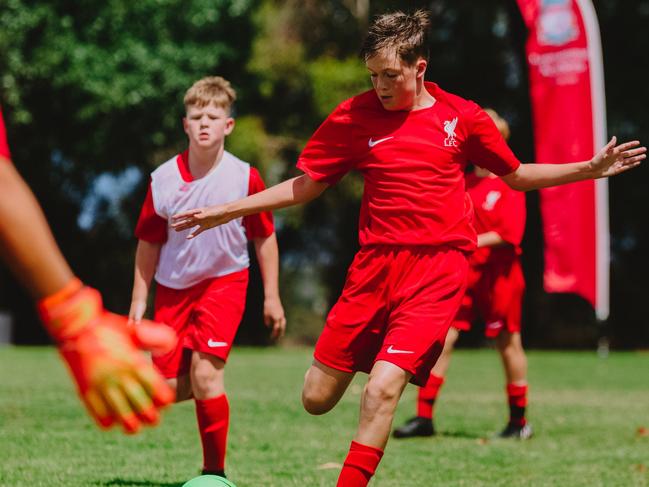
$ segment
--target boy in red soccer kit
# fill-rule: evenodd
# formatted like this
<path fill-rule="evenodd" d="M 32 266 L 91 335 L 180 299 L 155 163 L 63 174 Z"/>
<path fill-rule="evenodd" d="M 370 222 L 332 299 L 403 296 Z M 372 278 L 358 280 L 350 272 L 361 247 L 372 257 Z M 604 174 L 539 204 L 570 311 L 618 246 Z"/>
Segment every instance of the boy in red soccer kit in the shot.
<path fill-rule="evenodd" d="M 139 330 L 131 330 L 125 318 L 108 312 L 103 307 L 100 292 L 84 285 L 75 277 L 55 242 L 44 216 L 33 194 L 12 164 L 1 111 L 0 112 L 0 256 L 29 291 L 35 301 L 46 329 L 55 341 L 74 381 L 79 395 L 93 419 L 104 429 L 119 424 L 126 433 L 135 433 L 144 425 L 156 425 L 159 419 L 159 410 L 173 401 L 173 392 L 139 349 L 164 352 L 175 345 L 175 335 L 165 326 L 149 322 L 143 323 Z"/>
<path fill-rule="evenodd" d="M 426 12 L 418 11 L 413 14 L 395 12 L 375 18 L 361 51 L 375 88 L 343 102 L 329 116 L 309 140 L 297 163 L 303 174 L 241 200 L 227 204 L 184 211 L 173 216 L 176 231 L 194 230 L 186 237 L 191 240 L 207 230 L 243 216 L 311 201 L 353 169 L 362 173 L 365 183 L 359 219 L 360 249 L 350 267 L 342 294 L 328 315 L 325 327 L 316 345 L 313 364 L 306 373 L 302 396 L 304 407 L 311 414 L 324 414 L 337 404 L 357 371 L 370 373 L 362 394 L 359 425 L 338 480 L 338 487 L 361 487 L 367 484 L 377 468 L 390 433 L 394 412 L 404 387 L 410 381 L 423 386 L 443 347 L 445 337 L 464 295 L 468 270 L 467 255 L 475 249 L 476 235 L 471 222 L 472 209 L 464 185 L 464 168 L 468 161 L 476 161 L 517 190 L 526 190 L 617 174 L 639 164 L 646 149 L 633 142 L 615 146 L 615 138 L 590 161 L 567 164 L 521 164 L 506 145 L 490 117 L 474 103 L 448 93 L 435 84 L 423 82 L 427 66 L 427 33 L 430 21 Z"/>
<path fill-rule="evenodd" d="M 253 241 L 261 272 L 264 288 L 264 320 L 276 338 L 283 334 L 286 323 L 278 289 L 278 252 L 272 214 L 268 212 L 236 219 L 222 226 L 207 239 L 191 241 L 170 229 L 169 220 L 174 213 L 191 207 L 227 203 L 265 189 L 258 171 L 224 150 L 224 140 L 234 129 L 234 121 L 229 114 L 236 95 L 229 82 L 220 77 L 207 77 L 196 82 L 183 97 L 187 113 L 182 122 L 189 141 L 189 149 L 158 167 L 152 174 L 150 186 L 135 232 L 138 239 L 132 300 L 129 316 L 136 324 L 145 313 L 150 284 L 154 276 L 157 283 L 154 310 L 155 319 L 172 327 L 179 335 L 179 343 L 171 353 L 153 358 L 154 362 L 176 392 L 176 401 L 194 398 L 204 458 L 203 473 L 223 476 L 229 423 L 229 407 L 224 387 L 223 371 L 245 308 L 249 266 L 248 241 Z"/>
<path fill-rule="evenodd" d="M 524 194 L 513 190 L 488 170 L 476 166 L 473 172 L 466 176 L 466 189 L 472 201 L 474 210 L 474 226 L 477 232 L 478 249 L 469 258 L 470 267 L 467 290 L 457 315 L 447 335 L 443 351 L 431 372 L 426 385 L 418 390 L 417 415 L 395 430 L 393 436 L 397 438 L 405 438 L 417 436 L 432 436 L 435 432 L 433 424 L 433 407 L 445 377 L 454 345 L 461 331 L 469 331 L 472 323 L 478 316 L 485 321 L 485 335 L 489 338 L 495 338 L 497 348 L 501 355 L 507 380 L 506 388 L 510 412 L 510 419 L 505 429 L 500 433 L 501 437 L 528 439 L 533 433 L 525 418 L 525 410 L 527 403 L 527 363 L 520 336 L 522 300 L 525 284 L 519 257 L 521 252 L 520 245 L 524 232 L 526 212 Z M 509 125 L 495 111 L 487 109 L 486 113 L 490 115 L 506 141 L 509 137 Z"/>

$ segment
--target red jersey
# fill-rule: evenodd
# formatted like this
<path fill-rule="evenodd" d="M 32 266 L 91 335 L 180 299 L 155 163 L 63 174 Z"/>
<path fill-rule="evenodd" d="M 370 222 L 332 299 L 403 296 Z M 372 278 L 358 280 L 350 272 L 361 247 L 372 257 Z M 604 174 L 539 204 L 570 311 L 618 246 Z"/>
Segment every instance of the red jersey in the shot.
<path fill-rule="evenodd" d="M 524 235 L 526 215 L 525 197 L 524 193 L 512 189 L 498 177 L 478 177 L 473 173 L 466 175 L 466 187 L 474 207 L 474 226 L 478 234 L 494 231 L 499 234 L 501 238 L 511 245 L 503 247 L 478 249 L 472 258 L 472 264 L 483 263 L 490 259 L 521 254 L 520 244 Z"/>
<path fill-rule="evenodd" d="M 11 159 L 8 145 L 6 135 L 5 127 L 2 115 L 1 108 L 0 111 L 0 156 L 8 160 Z"/>
<path fill-rule="evenodd" d="M 506 175 L 517 169 L 520 163 L 504 141 L 490 117 L 476 104 L 446 92 L 433 83 L 426 83 L 426 88 L 436 101 L 432 107 L 414 111 L 389 111 L 384 109 L 373 90 L 363 93 L 340 104 L 312 136 L 298 160 L 298 167 L 315 180 L 333 184 L 351 170 L 357 170 L 363 175 L 365 183 L 359 220 L 359 239 L 361 246 L 380 244 L 397 245 L 448 245 L 464 250 L 475 249 L 476 233 L 471 224 L 472 208 L 465 190 L 464 171 L 467 161 L 480 161 L 485 168 L 498 175 Z"/>

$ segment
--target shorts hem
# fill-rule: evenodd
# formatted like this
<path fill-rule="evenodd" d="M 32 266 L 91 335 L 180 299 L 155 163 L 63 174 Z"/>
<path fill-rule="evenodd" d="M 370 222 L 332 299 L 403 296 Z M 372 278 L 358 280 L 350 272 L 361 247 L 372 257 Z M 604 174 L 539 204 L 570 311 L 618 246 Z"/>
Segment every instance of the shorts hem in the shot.
<path fill-rule="evenodd" d="M 322 364 L 333 369 L 337 370 L 341 372 L 350 373 L 355 373 L 360 371 L 362 370 L 357 369 L 355 370 L 349 367 L 345 368 L 345 367 L 333 364 L 333 363 L 326 360 L 322 360 L 315 351 L 312 357 L 316 360 Z"/>

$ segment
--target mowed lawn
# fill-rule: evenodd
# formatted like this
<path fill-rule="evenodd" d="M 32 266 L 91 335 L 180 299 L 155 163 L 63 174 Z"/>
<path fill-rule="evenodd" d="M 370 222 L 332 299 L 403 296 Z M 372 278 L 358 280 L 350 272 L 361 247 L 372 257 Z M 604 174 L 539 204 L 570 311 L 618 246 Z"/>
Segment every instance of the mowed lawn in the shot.
<path fill-rule="evenodd" d="M 529 352 L 531 392 L 530 417 L 537 435 L 528 442 L 492 440 L 490 436 L 504 426 L 506 414 L 501 367 L 496 353 L 491 350 L 457 352 L 437 407 L 437 438 L 391 441 L 373 482 L 373 486 L 649 486 L 649 437 L 643 428 L 649 428 L 649 353 L 613 353 L 606 359 L 599 359 L 594 352 Z M 192 402 L 173 406 L 164 416 L 161 426 L 130 438 L 114 431 L 101 433 L 91 423 L 76 398 L 61 362 L 52 348 L 0 348 L 0 486 L 138 486 L 177 487 L 199 472 L 201 457 Z M 304 372 L 311 361 L 311 349 L 243 349 L 234 350 L 226 374 L 232 414 L 227 472 L 239 487 L 286 486 L 333 487 L 356 426 L 360 393 L 366 377 L 360 374 L 335 410 L 321 417 L 311 417 L 301 409 L 300 392 Z M 397 424 L 413 414 L 415 388 L 409 386 L 397 412 Z"/>

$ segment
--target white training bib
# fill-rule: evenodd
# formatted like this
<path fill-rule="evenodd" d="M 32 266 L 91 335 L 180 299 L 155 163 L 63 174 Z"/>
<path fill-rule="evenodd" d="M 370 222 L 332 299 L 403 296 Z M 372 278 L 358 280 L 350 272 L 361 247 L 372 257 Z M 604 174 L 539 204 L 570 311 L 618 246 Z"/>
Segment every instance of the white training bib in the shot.
<path fill-rule="evenodd" d="M 249 187 L 250 166 L 225 150 L 221 161 L 211 172 L 202 178 L 191 182 L 184 181 L 181 175 L 176 156 L 158 167 L 152 174 L 151 188 L 154 208 L 157 214 L 167 220 L 167 240 L 162 246 L 155 277 L 156 281 L 164 286 L 176 289 L 185 289 L 206 279 L 222 276 L 247 268 L 249 264 L 246 234 L 241 217 L 218 227 L 210 229 L 191 240 L 186 239 L 191 230 L 176 232 L 170 225 L 171 216 L 185 210 L 228 203 L 247 196 Z"/>

